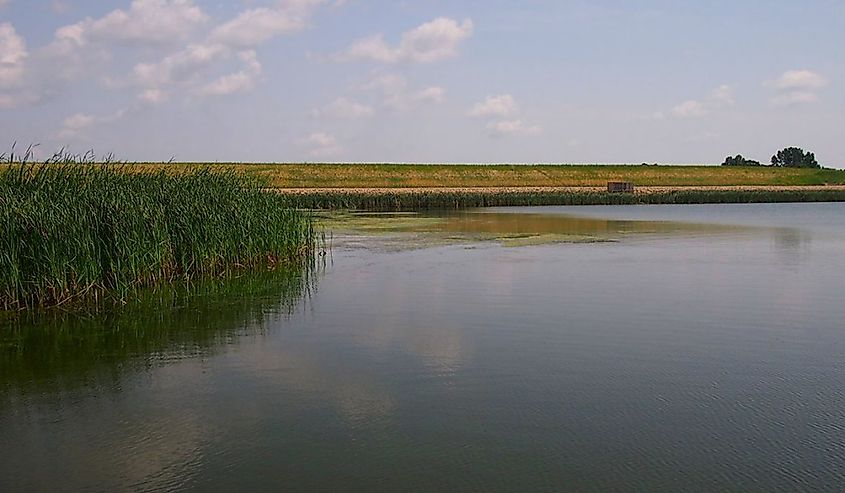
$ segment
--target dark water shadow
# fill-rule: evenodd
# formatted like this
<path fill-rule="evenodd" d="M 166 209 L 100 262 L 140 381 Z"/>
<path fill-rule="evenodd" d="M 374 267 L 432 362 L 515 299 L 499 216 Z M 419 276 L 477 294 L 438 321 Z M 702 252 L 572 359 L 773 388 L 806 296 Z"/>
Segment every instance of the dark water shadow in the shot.
<path fill-rule="evenodd" d="M 321 269 L 311 262 L 306 265 L 269 272 L 252 273 L 233 279 L 203 281 L 190 286 L 170 287 L 139 293 L 137 300 L 122 306 L 115 306 L 94 313 L 49 311 L 17 314 L 4 314 L 0 320 L 0 407 L 7 398 L 32 394 L 60 392 L 82 387 L 95 387 L 101 390 L 118 389 L 126 374 L 173 360 L 209 356 L 224 347 L 235 344 L 242 336 L 259 335 L 267 331 L 270 320 L 286 316 L 315 289 Z"/>

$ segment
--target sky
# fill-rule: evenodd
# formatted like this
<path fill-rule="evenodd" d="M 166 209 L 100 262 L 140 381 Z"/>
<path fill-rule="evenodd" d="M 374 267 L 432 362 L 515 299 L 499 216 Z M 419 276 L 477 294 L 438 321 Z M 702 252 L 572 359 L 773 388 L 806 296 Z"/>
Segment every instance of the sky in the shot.
<path fill-rule="evenodd" d="M 64 146 L 74 152 L 112 153 L 120 160 L 311 162 L 720 163 L 725 156 L 739 154 L 765 162 L 781 147 L 797 146 L 814 151 L 823 166 L 845 168 L 845 2 L 838 0 L 580 0 L 229 0 L 0 0 L 0 149 L 37 142 L 43 155 Z"/>

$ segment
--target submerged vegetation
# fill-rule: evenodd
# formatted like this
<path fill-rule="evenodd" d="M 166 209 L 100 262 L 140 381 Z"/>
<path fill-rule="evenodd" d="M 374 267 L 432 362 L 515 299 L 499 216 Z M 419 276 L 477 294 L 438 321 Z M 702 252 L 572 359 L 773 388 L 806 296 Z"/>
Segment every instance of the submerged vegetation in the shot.
<path fill-rule="evenodd" d="M 392 251 L 458 244 L 474 245 L 480 242 L 495 242 L 504 247 L 519 247 L 560 243 L 598 243 L 615 242 L 635 236 L 658 235 L 664 237 L 674 235 L 750 232 L 754 229 L 740 226 L 672 221 L 627 220 L 553 213 L 545 213 L 540 209 L 515 212 L 511 207 L 504 211 L 485 209 L 480 210 L 413 212 L 356 212 L 342 211 L 316 213 L 315 217 L 320 225 L 333 232 L 333 245 L 355 248 L 361 245 L 361 236 L 366 236 L 368 246 Z"/>
<path fill-rule="evenodd" d="M 229 170 L 196 169 L 176 174 L 160 170 L 125 170 L 125 165 L 84 163 L 65 158 L 44 163 L 11 162 L 0 170 L 0 309 L 12 310 L 82 301 L 123 300 L 137 288 L 178 280 L 222 276 L 248 268 L 269 269 L 310 255 L 315 239 L 311 215 L 291 208 L 283 196 L 263 190 L 258 181 Z"/>

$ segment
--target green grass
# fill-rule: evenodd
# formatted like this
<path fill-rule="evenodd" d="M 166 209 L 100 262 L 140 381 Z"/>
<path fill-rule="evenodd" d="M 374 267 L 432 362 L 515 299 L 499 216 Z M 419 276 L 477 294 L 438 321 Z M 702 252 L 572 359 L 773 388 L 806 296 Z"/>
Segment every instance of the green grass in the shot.
<path fill-rule="evenodd" d="M 0 309 L 9 310 L 58 305 L 79 301 L 124 300 L 139 287 L 200 277 L 223 276 L 247 268 L 270 268 L 307 256 L 314 246 L 314 232 L 310 215 L 293 209 L 281 195 L 263 191 L 256 180 L 248 179 L 230 170 L 191 169 L 178 174 L 150 169 L 128 171 L 124 165 L 61 163 L 57 164 L 12 164 L 0 169 Z"/>
<path fill-rule="evenodd" d="M 214 164 L 217 168 L 238 170 L 260 177 L 272 188 L 376 188 L 471 187 L 526 187 L 605 186 L 608 181 L 630 181 L 639 186 L 788 186 L 845 184 L 845 170 L 760 167 L 682 166 L 604 165 L 455 165 L 373 164 Z M 174 164 L 146 164 L 152 168 L 184 169 L 194 165 Z"/>

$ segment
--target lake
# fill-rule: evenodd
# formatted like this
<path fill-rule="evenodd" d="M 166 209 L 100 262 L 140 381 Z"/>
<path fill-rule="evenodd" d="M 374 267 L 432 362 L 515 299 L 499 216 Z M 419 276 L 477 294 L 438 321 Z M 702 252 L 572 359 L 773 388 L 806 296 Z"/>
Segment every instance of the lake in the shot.
<path fill-rule="evenodd" d="M 715 491 L 838 491 L 845 476 L 845 204 L 758 204 L 742 205 L 500 208 L 427 215 L 346 215 L 326 220 L 331 251 L 307 269 L 192 287 L 188 293 L 155 292 L 141 301 L 94 316 L 54 313 L 17 320 L 0 318 L 0 491 Z"/>

